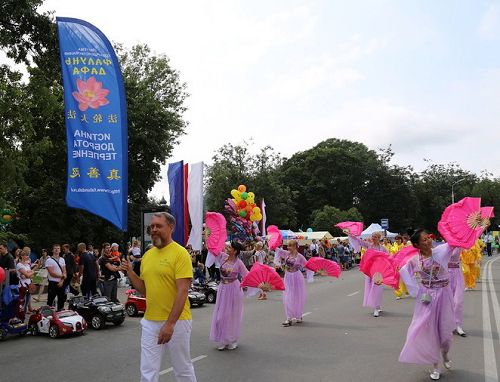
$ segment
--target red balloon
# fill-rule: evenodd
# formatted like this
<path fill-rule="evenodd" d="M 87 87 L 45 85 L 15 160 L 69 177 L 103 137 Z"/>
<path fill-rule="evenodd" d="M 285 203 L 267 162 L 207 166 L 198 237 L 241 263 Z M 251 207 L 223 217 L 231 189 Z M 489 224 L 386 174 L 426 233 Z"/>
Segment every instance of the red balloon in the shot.
<path fill-rule="evenodd" d="M 6 277 L 5 272 L 5 270 L 4 269 L 0 267 L 0 284 L 4 282 Z"/>
<path fill-rule="evenodd" d="M 247 202 L 245 200 L 241 200 L 238 204 L 239 207 L 243 209 L 245 209 L 247 205 Z"/>

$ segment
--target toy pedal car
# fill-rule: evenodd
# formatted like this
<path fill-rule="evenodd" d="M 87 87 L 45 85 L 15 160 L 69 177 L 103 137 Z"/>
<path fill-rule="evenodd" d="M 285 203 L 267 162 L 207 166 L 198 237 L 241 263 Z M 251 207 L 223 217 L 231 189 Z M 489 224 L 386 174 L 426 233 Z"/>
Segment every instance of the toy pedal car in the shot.
<path fill-rule="evenodd" d="M 136 316 L 140 312 L 145 312 L 146 308 L 146 298 L 142 295 L 135 289 L 131 289 L 126 291 L 126 293 L 128 296 L 125 306 L 126 313 L 130 316 Z"/>
<path fill-rule="evenodd" d="M 122 324 L 125 319 L 125 308 L 123 304 L 113 302 L 109 301 L 107 297 L 103 296 L 94 296 L 90 298 L 82 296 L 72 297 L 69 301 L 68 300 L 70 309 L 74 310 L 84 317 L 93 329 L 99 330 L 105 327 L 106 322 L 110 322 L 117 326 Z"/>
<path fill-rule="evenodd" d="M 51 338 L 55 338 L 66 335 L 75 334 L 84 334 L 85 330 L 87 330 L 87 324 L 84 318 L 74 311 L 68 310 L 56 311 L 55 307 L 43 306 L 35 311 L 35 313 L 30 316 L 29 323 L 29 329 L 33 335 L 48 334 Z"/>

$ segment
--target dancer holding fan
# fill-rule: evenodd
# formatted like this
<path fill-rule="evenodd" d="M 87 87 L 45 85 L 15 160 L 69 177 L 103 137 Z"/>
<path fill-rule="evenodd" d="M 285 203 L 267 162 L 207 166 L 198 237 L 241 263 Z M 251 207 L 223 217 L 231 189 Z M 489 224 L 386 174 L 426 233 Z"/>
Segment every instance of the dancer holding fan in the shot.
<path fill-rule="evenodd" d="M 213 314 L 210 334 L 209 339 L 219 344 L 218 349 L 222 351 L 226 349 L 233 350 L 237 348 L 240 335 L 241 323 L 243 315 L 243 292 L 240 287 L 239 275 L 243 277 L 247 275 L 248 271 L 242 261 L 238 257 L 243 247 L 240 243 L 234 241 L 227 247 L 226 252 L 220 255 L 220 263 L 221 283 L 219 284 L 216 303 Z"/>
<path fill-rule="evenodd" d="M 431 235 L 425 229 L 417 229 L 411 237 L 412 244 L 419 251 L 402 266 L 400 273 L 410 293 L 415 299 L 415 308 L 413 318 L 408 329 L 406 341 L 399 358 L 400 362 L 420 364 L 433 364 L 433 369 L 429 377 L 433 380 L 439 380 L 441 374 L 440 365 L 441 360 L 446 369 L 451 368 L 451 362 L 448 356 L 456 324 L 454 314 L 454 306 L 453 295 L 450 285 L 450 277 L 448 269 L 448 265 L 458 247 L 463 248 L 470 248 L 488 225 L 492 210 L 488 212 L 485 208 L 480 208 L 480 198 L 465 198 L 459 202 L 447 207 L 438 225 L 439 231 L 447 243 L 438 246 L 433 248 Z"/>
<path fill-rule="evenodd" d="M 368 307 L 374 309 L 373 316 L 375 317 L 379 317 L 381 312 L 381 305 L 383 294 L 383 288 L 381 280 L 375 280 L 365 274 L 365 283 L 363 305 L 364 307 Z M 356 252 L 358 252 L 361 247 L 387 253 L 389 253 L 381 242 L 381 232 L 374 232 L 371 238 L 371 242 L 364 241 L 358 237 L 354 236 L 348 231 L 350 242 Z"/>
<path fill-rule="evenodd" d="M 283 299 L 286 319 L 282 325 L 286 327 L 291 326 L 293 322 L 301 323 L 306 299 L 305 282 L 301 269 L 306 265 L 306 260 L 304 256 L 298 252 L 298 242 L 295 240 L 289 240 L 287 245 L 288 251 L 278 248 L 276 249 L 274 262 L 276 266 L 284 268 L 285 272 L 284 282 L 285 284 L 285 290 L 283 293 Z"/>

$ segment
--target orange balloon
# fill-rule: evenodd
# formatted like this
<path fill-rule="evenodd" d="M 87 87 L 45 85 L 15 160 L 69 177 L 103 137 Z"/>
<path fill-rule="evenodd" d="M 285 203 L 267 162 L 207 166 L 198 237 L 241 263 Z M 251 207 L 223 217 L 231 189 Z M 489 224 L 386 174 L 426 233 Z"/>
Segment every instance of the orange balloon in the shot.
<path fill-rule="evenodd" d="M 238 191 L 242 192 L 246 192 L 246 186 L 244 185 L 239 185 L 238 187 Z"/>

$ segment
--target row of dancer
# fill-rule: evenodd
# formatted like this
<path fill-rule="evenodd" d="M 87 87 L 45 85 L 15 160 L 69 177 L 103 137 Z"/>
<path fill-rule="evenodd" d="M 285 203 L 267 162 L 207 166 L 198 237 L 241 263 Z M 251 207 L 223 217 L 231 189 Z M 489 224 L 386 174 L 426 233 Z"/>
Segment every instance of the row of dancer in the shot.
<path fill-rule="evenodd" d="M 243 305 L 244 293 L 241 288 L 239 278 L 247 275 L 248 271 L 239 256 L 244 247 L 239 243 L 234 241 L 226 247 L 226 251 L 219 256 L 221 279 L 219 286 L 217 299 L 213 314 L 209 339 L 218 344 L 218 350 L 233 350 L 237 348 L 241 332 L 241 324 L 243 316 Z M 281 267 L 285 271 L 284 279 L 285 289 L 283 293 L 283 299 L 285 315 L 284 327 L 290 326 L 294 323 L 302 323 L 306 298 L 305 281 L 301 271 L 306 263 L 305 257 L 298 252 L 298 243 L 294 240 L 289 240 L 286 251 L 280 248 L 276 249 L 274 261 L 276 267 Z"/>

